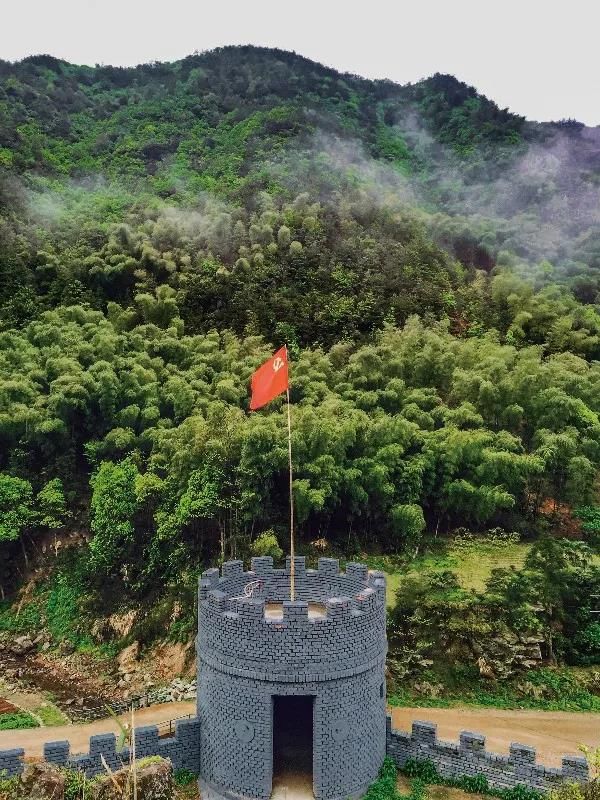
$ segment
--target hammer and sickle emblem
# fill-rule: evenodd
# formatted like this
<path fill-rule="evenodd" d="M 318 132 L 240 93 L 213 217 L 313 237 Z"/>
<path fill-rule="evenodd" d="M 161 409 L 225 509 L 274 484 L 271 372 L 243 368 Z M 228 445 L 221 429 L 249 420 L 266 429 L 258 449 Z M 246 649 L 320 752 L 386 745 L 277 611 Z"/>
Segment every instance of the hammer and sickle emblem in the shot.
<path fill-rule="evenodd" d="M 277 372 L 283 367 L 285 363 L 283 359 L 280 357 L 278 357 L 274 359 L 273 364 L 273 372 Z"/>

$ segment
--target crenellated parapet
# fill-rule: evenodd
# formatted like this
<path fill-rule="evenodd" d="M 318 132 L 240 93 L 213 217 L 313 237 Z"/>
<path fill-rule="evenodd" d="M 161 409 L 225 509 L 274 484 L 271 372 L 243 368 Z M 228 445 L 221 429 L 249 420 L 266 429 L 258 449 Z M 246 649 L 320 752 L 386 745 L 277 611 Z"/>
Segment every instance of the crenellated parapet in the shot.
<path fill-rule="evenodd" d="M 306 569 L 305 557 L 295 557 L 295 592 L 297 601 L 318 602 L 324 603 L 331 598 L 347 599 L 353 607 L 360 609 L 360 604 L 371 594 L 376 594 L 385 606 L 385 573 L 378 571 L 370 571 L 366 565 L 358 563 L 348 563 L 345 571 L 340 571 L 339 560 L 331 558 L 319 558 L 317 569 Z M 205 571 L 200 580 L 200 601 L 210 596 L 214 602 L 223 603 L 223 610 L 237 610 L 229 607 L 228 601 L 233 599 L 241 601 L 245 600 L 244 590 L 251 586 L 252 599 L 276 602 L 289 601 L 291 560 L 287 557 L 285 568 L 275 568 L 271 556 L 252 557 L 250 571 L 244 571 L 243 562 L 238 560 L 225 562 L 220 571 L 215 568 Z"/>
<path fill-rule="evenodd" d="M 144 726 L 135 729 L 135 750 L 137 759 L 149 756 L 159 756 L 171 760 L 174 769 L 185 769 L 195 773 L 199 773 L 200 763 L 200 725 L 197 718 L 176 720 L 174 736 L 161 738 L 157 726 Z M 105 763 L 111 770 L 117 770 L 130 764 L 130 751 L 128 746 L 118 750 L 115 733 L 107 733 L 90 736 L 87 752 L 82 754 L 72 754 L 69 741 L 51 741 L 44 744 L 44 761 L 63 767 L 79 771 L 90 777 L 106 773 Z M 8 777 L 18 776 L 23 770 L 24 749 L 0 751 L 0 774 L 4 771 Z"/>
<path fill-rule="evenodd" d="M 339 675 L 350 675 L 368 669 L 386 656 L 386 619 L 385 577 L 383 573 L 369 570 L 366 565 L 350 563 L 342 572 L 336 559 L 320 558 L 316 569 L 307 569 L 304 557 L 295 558 L 295 601 L 289 600 L 291 563 L 289 557 L 284 568 L 275 568 L 271 557 L 252 558 L 250 570 L 245 572 L 241 561 L 225 562 L 220 572 L 214 568 L 203 573 L 199 589 L 199 620 L 198 649 L 199 658 L 232 674 L 243 674 L 259 679 L 274 678 L 294 682 L 301 673 L 305 679 L 328 680 Z"/>
<path fill-rule="evenodd" d="M 465 731 L 461 732 L 458 742 L 449 742 L 437 739 L 437 725 L 428 722 L 414 721 L 410 733 L 391 729 L 391 717 L 387 717 L 387 752 L 401 769 L 409 759 L 430 760 L 436 767 L 439 774 L 447 778 L 457 778 L 468 776 L 484 775 L 491 786 L 498 789 L 511 788 L 519 784 L 544 791 L 551 789 L 563 782 L 586 782 L 589 778 L 589 767 L 586 759 L 581 756 L 564 756 L 560 769 L 536 763 L 536 749 L 526 745 L 511 743 L 508 756 L 486 751 L 484 735 Z"/>

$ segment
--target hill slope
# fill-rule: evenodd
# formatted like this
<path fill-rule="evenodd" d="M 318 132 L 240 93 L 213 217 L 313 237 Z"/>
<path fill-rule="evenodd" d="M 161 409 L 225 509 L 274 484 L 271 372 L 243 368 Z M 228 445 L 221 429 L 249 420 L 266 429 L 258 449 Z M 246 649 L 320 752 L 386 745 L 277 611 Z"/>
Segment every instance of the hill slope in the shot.
<path fill-rule="evenodd" d="M 0 166 L 5 166 L 0 187 L 0 208 L 4 208 L 0 270 L 5 321 L 21 323 L 49 304 L 81 298 L 100 308 L 110 299 L 130 303 L 136 289 L 153 289 L 159 282 L 183 289 L 181 260 L 204 254 L 231 272 L 245 246 L 241 267 L 258 259 L 261 275 L 211 277 L 208 287 L 197 274 L 187 277 L 184 319 L 198 331 L 226 324 L 241 332 L 249 327 L 274 338 L 276 322 L 293 321 L 299 340 L 306 343 L 371 332 L 384 318 L 401 322 L 414 312 L 444 316 L 450 306 L 460 325 L 497 324 L 480 309 L 467 309 L 459 290 L 476 268 L 489 272 L 499 259 L 542 284 L 550 280 L 571 286 L 580 300 L 593 303 L 598 292 L 599 132 L 576 124 L 534 125 L 505 111 L 450 76 L 438 75 L 408 88 L 339 74 L 293 54 L 247 47 L 222 49 L 169 64 L 152 64 L 130 69 L 76 67 L 46 56 L 31 57 L 17 64 L 0 63 Z M 268 250 L 276 231 L 268 215 L 305 192 L 303 218 L 289 219 L 290 237 L 305 245 L 298 272 Z M 110 238 L 111 223 L 126 222 L 134 235 L 124 243 Z M 283 283 L 305 296 L 304 308 L 277 289 L 265 297 L 265 289 Z M 345 309 L 339 286 L 361 298 L 357 309 Z M 169 229 L 157 247 L 151 231 L 158 220 Z M 365 236 L 370 244 L 368 259 L 356 259 Z M 414 298 L 395 265 L 404 263 Z M 322 310 L 321 296 L 332 298 L 333 313 Z M 106 246 L 113 261 L 120 257 L 119 265 L 105 263 Z M 148 243 L 152 248 L 144 262 L 140 253 Z M 176 214 L 173 208 L 196 212 Z"/>
<path fill-rule="evenodd" d="M 274 345 L 287 340 L 293 354 L 295 492 L 301 545 L 310 555 L 322 546 L 352 555 L 364 550 L 397 551 L 411 558 L 422 546 L 428 530 L 441 537 L 457 527 L 506 528 L 527 537 L 549 528 L 579 537 L 583 531 L 570 512 L 578 507 L 588 533 L 598 529 L 595 489 L 600 458 L 600 225 L 600 132 L 571 121 L 538 125 L 511 114 L 448 75 L 437 75 L 408 87 L 341 74 L 290 53 L 242 46 L 195 55 L 177 62 L 131 68 L 77 67 L 45 55 L 0 65 L 0 554 L 1 590 L 11 594 L 34 560 L 68 532 L 91 543 L 58 559 L 56 570 L 31 584 L 27 615 L 0 614 L 0 628 L 11 631 L 44 626 L 56 637 L 87 648 L 93 614 L 131 602 L 155 609 L 134 636 L 150 639 L 168 628 L 176 639 L 191 634 L 194 578 L 200 568 L 220 557 L 276 549 L 286 536 L 286 443 L 281 406 L 247 415 L 247 378 Z M 597 659 L 598 644 L 589 608 L 575 625 L 570 611 L 539 626 L 571 626 L 561 649 L 574 661 Z M 587 550 L 578 596 L 593 593 L 598 577 Z M 579 550 L 565 552 L 564 581 L 574 579 Z"/>

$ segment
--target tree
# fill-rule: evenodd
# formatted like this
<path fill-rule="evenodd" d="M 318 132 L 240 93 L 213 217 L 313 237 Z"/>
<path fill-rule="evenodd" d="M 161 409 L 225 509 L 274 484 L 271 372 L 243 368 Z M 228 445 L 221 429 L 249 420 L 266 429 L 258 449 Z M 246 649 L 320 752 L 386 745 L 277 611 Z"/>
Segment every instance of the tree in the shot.
<path fill-rule="evenodd" d="M 18 540 L 24 528 L 34 522 L 35 514 L 32 505 L 33 490 L 29 481 L 0 472 L 0 543 Z"/>
<path fill-rule="evenodd" d="M 392 507 L 391 512 L 391 521 L 394 534 L 401 537 L 405 548 L 410 551 L 414 551 L 415 557 L 418 550 L 421 536 L 426 526 L 422 508 L 418 505 L 414 504 L 402 504 Z"/>
<path fill-rule="evenodd" d="M 37 494 L 35 503 L 36 507 L 36 517 L 38 524 L 46 528 L 55 529 L 62 527 L 68 515 L 62 481 L 58 477 L 48 482 Z"/>
<path fill-rule="evenodd" d="M 600 640 L 593 611 L 593 596 L 600 594 L 600 569 L 594 562 L 592 551 L 585 543 L 556 538 L 546 535 L 533 544 L 522 570 L 495 570 L 486 589 L 496 613 L 504 617 L 514 630 L 533 629 L 541 634 L 546 658 L 554 662 L 559 656 L 566 657 L 573 663 L 595 663 L 600 655 Z"/>
<path fill-rule="evenodd" d="M 61 527 L 67 515 L 61 481 L 55 478 L 44 485 L 34 500 L 32 486 L 28 480 L 0 473 L 0 544 L 20 540 L 24 561 L 28 565 L 28 554 L 22 534 L 25 530 L 37 527 L 52 528 Z M 0 584 L 0 595 L 4 597 L 4 588 Z"/>
<path fill-rule="evenodd" d="M 575 516 L 581 520 L 581 524 L 582 530 L 586 533 L 591 544 L 597 546 L 600 541 L 600 506 L 581 506 L 575 509 Z"/>
<path fill-rule="evenodd" d="M 275 532 L 271 529 L 260 533 L 252 543 L 251 549 L 254 556 L 271 556 L 275 562 L 279 561 L 283 555 L 283 551 L 279 545 Z"/>
<path fill-rule="evenodd" d="M 126 557 L 134 540 L 134 519 L 137 508 L 136 479 L 139 473 L 134 463 L 128 459 L 118 463 L 107 461 L 102 462 L 97 472 L 92 476 L 91 483 L 93 491 L 91 500 L 92 518 L 91 526 L 94 536 L 90 544 L 91 565 L 100 575 L 108 575 L 126 564 Z"/>

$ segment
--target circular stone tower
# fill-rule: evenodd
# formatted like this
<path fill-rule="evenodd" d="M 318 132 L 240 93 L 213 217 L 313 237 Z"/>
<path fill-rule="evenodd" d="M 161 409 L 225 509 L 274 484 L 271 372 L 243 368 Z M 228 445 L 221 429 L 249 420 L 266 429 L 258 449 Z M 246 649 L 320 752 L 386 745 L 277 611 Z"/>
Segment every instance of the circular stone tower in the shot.
<path fill-rule="evenodd" d="M 292 748 L 304 740 L 309 754 L 304 753 L 306 780 L 311 782 L 316 800 L 344 800 L 361 796 L 376 776 L 386 753 L 386 709 L 385 686 L 386 626 L 385 578 L 382 572 L 369 572 L 365 565 L 349 564 L 343 574 L 336 559 L 320 558 L 317 570 L 306 569 L 304 558 L 295 558 L 296 601 L 290 602 L 290 558 L 285 569 L 274 569 L 271 557 L 252 558 L 251 572 L 244 572 L 241 560 L 223 563 L 221 575 L 217 569 L 206 570 L 200 581 L 199 599 L 198 670 L 198 715 L 200 722 L 200 778 L 203 800 L 234 799 L 268 800 L 272 794 L 282 742 L 289 744 L 292 766 L 300 757 Z"/>

